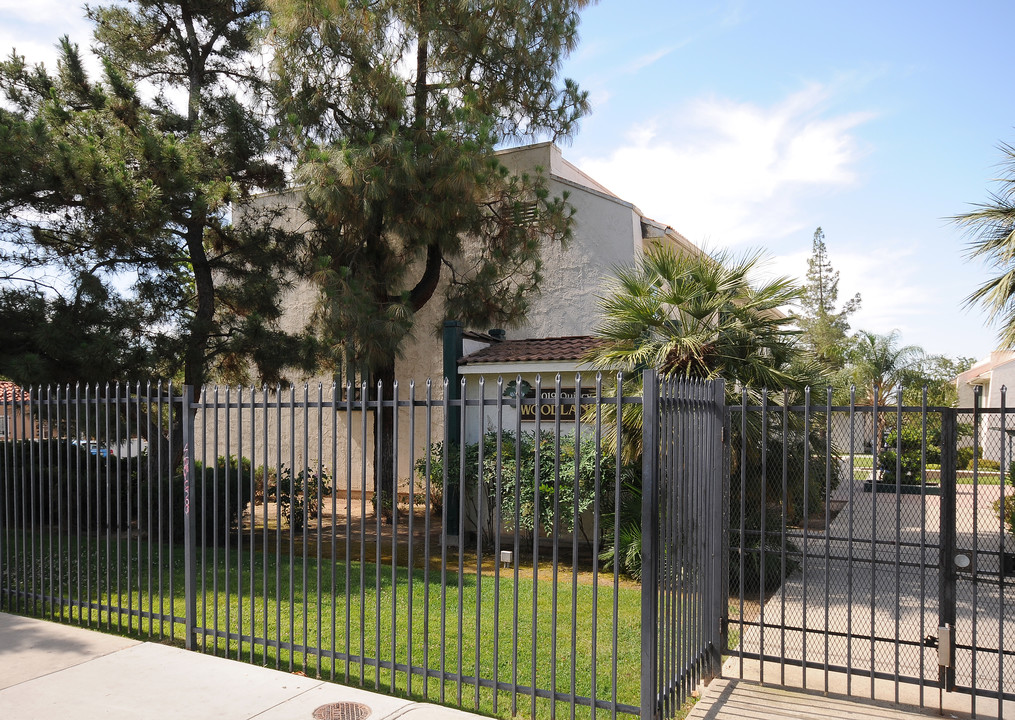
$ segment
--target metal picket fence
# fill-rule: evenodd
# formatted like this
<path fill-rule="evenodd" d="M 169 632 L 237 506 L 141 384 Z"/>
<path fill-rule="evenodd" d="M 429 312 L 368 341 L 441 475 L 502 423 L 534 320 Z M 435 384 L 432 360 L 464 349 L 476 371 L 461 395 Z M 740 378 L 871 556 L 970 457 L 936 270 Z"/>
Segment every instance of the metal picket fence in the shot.
<path fill-rule="evenodd" d="M 0 609 L 183 645 L 190 649 L 387 692 L 500 714 L 671 717 L 695 684 L 717 672 L 719 615 L 715 608 L 720 552 L 711 542 L 713 526 L 695 516 L 721 506 L 721 481 L 703 497 L 695 486 L 705 475 L 681 469 L 697 457 L 720 463 L 722 390 L 683 384 L 656 385 L 655 374 L 645 373 L 649 394 L 615 392 L 623 378 L 479 380 L 452 397 L 446 385 L 309 388 L 189 388 L 165 384 L 30 388 L 0 402 L 7 435 L 0 444 Z M 375 467 L 400 479 L 393 503 L 374 508 Z M 630 441 L 645 446 L 647 459 L 640 469 L 614 450 Z M 644 411 L 644 431 L 614 421 Z M 712 444 L 704 455 L 695 438 L 708 435 Z M 390 456 L 374 436 L 391 438 Z"/>

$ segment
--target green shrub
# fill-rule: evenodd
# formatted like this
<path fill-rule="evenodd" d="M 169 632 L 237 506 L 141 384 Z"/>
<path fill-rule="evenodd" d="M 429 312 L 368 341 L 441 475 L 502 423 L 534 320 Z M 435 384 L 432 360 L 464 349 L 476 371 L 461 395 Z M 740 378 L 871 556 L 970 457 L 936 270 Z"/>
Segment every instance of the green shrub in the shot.
<path fill-rule="evenodd" d="M 882 451 L 879 457 L 879 466 L 882 472 L 879 482 L 890 484 L 896 484 L 896 473 L 901 470 L 901 484 L 907 485 L 921 484 L 923 463 L 934 464 L 940 463 L 941 456 L 940 443 L 940 426 L 927 425 L 926 430 L 926 445 L 924 445 L 924 431 L 920 424 L 904 425 L 900 433 L 894 429 L 885 434 L 886 449 Z"/>
<path fill-rule="evenodd" d="M 1004 523 L 1007 528 L 1009 534 L 1015 536 L 1015 492 L 1006 491 L 1004 502 Z M 1002 515 L 1001 500 L 999 499 L 993 503 L 993 509 L 996 517 L 1000 520 Z"/>
<path fill-rule="evenodd" d="M 256 484 L 256 477 L 251 478 L 251 463 L 249 459 L 219 456 L 214 466 L 206 466 L 199 461 L 195 463 L 194 486 L 191 493 L 192 517 L 196 519 L 196 540 L 209 544 L 223 544 L 233 529 L 238 528 L 243 511 L 253 495 L 252 484 Z M 172 495 L 172 527 L 176 539 L 182 539 L 184 531 L 183 475 L 179 474 L 173 478 Z"/>
<path fill-rule="evenodd" d="M 431 507 L 439 512 L 444 493 L 445 463 L 447 468 L 449 483 L 460 483 L 473 517 L 482 515 L 484 532 L 489 538 L 495 530 L 495 511 L 498 506 L 503 526 L 533 533 L 540 530 L 548 536 L 556 532 L 575 533 L 575 507 L 579 516 L 591 508 L 595 498 L 597 462 L 601 469 L 600 492 L 607 496 L 611 491 L 615 475 L 616 459 L 614 455 L 599 451 L 591 434 L 582 437 L 576 457 L 574 432 L 563 435 L 558 439 L 550 432 L 542 433 L 537 443 L 534 433 L 501 433 L 499 451 L 497 433 L 491 432 L 483 437 L 482 479 L 480 480 L 479 443 L 468 444 L 464 450 L 464 476 L 461 471 L 462 459 L 458 446 L 453 443 L 446 451 L 442 442 L 432 443 L 429 453 L 429 476 L 427 476 L 427 458 L 417 459 L 415 467 L 418 479 L 425 481 L 429 477 Z M 635 466 L 624 466 L 624 477 L 641 476 Z M 538 455 L 539 505 L 536 512 L 536 459 Z M 612 527 L 613 520 L 604 512 L 603 528 Z"/>
<path fill-rule="evenodd" d="M 330 495 L 332 491 L 332 480 L 326 468 L 322 466 L 320 477 L 314 468 L 306 467 L 294 476 L 288 466 L 283 465 L 279 477 L 273 470 L 269 474 L 266 486 L 266 499 L 279 503 L 280 512 L 291 532 L 301 532 L 304 528 L 305 522 L 318 516 L 321 497 Z"/>
<path fill-rule="evenodd" d="M 127 529 L 138 522 L 139 501 L 147 486 L 147 455 L 125 459 L 114 456 L 92 455 L 86 446 L 73 445 L 65 438 L 0 441 L 0 476 L 7 479 L 7 494 L 0 493 L 0 515 L 13 525 L 65 522 L 81 523 L 82 529 Z"/>
<path fill-rule="evenodd" d="M 981 471 L 1000 471 L 1000 462 L 995 460 L 987 459 L 979 459 L 976 463 L 976 468 Z M 974 469 L 974 462 L 971 460 L 967 468 L 970 470 Z"/>
<path fill-rule="evenodd" d="M 956 469 L 961 470 L 969 468 L 974 457 L 982 457 L 982 447 L 979 446 L 975 448 L 970 446 L 958 448 L 956 454 Z"/>

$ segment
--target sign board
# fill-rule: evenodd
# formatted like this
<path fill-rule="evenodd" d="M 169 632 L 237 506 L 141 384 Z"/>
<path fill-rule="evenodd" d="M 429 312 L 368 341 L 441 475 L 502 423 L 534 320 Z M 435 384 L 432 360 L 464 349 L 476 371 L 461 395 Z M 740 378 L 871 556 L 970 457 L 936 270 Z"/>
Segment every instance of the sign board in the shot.
<path fill-rule="evenodd" d="M 541 388 L 541 399 L 539 404 L 522 404 L 520 408 L 521 422 L 535 423 L 536 413 L 539 412 L 541 422 L 554 422 L 557 417 L 557 397 L 556 388 Z M 577 390 L 573 387 L 560 389 L 559 417 L 562 422 L 575 422 L 576 416 L 576 406 L 575 401 Z M 595 398 L 595 388 L 582 388 L 581 393 L 582 398 Z M 535 388 L 528 388 L 523 397 L 527 400 L 535 400 Z"/>

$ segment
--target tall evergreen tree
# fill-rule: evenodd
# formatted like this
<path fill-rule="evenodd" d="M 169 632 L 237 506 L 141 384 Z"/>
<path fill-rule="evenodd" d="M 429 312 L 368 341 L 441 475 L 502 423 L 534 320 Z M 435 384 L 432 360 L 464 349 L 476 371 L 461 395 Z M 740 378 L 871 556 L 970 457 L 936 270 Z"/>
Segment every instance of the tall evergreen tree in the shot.
<path fill-rule="evenodd" d="M 213 371 L 242 377 L 252 367 L 269 380 L 300 356 L 299 347 L 276 329 L 286 270 L 293 268 L 300 239 L 274 229 L 269 218 L 248 215 L 243 227 L 230 222 L 230 203 L 257 189 L 281 187 L 284 177 L 281 166 L 270 158 L 264 114 L 249 101 L 263 91 L 264 79 L 255 71 L 250 36 L 266 19 L 260 0 L 143 0 L 130 4 L 88 8 L 95 25 L 95 48 L 105 68 L 101 81 L 89 79 L 76 46 L 64 37 L 56 75 L 15 55 L 0 66 L 0 84 L 9 103 L 0 109 L 0 227 L 8 265 L 24 268 L 23 277 L 56 276 L 49 293 L 17 290 L 51 321 L 65 316 L 87 296 L 96 324 L 89 341 L 107 346 L 107 356 L 131 361 L 104 367 L 108 381 L 156 367 L 199 389 Z M 34 340 L 58 345 L 62 339 L 52 333 Z"/>
<path fill-rule="evenodd" d="M 834 371 L 842 367 L 847 348 L 848 318 L 859 309 L 861 301 L 859 292 L 846 302 L 837 311 L 839 275 L 829 260 L 823 231 L 819 226 L 814 232 L 811 256 L 808 260 L 806 281 L 800 303 L 802 312 L 797 315 L 797 324 L 803 332 L 802 340 L 824 367 Z"/>
<path fill-rule="evenodd" d="M 440 0 L 351 0 L 340 4 L 272 0 L 273 37 L 281 109 L 289 126 L 310 229 L 308 238 L 322 300 L 316 322 L 333 363 L 346 363 L 390 389 L 396 358 L 421 309 L 431 302 L 443 303 L 443 316 L 474 324 L 515 325 L 524 317 L 529 295 L 539 287 L 543 244 L 565 242 L 571 236 L 572 210 L 563 197 L 550 197 L 543 176 L 511 176 L 495 156 L 495 146 L 528 137 L 567 138 L 587 109 L 587 97 L 572 81 L 558 79 L 559 64 L 577 43 L 578 13 L 590 0 L 447 2 Z M 382 432 L 378 485 L 384 504 L 392 491 L 390 434 Z M 388 410 L 383 427 L 392 427 Z"/>

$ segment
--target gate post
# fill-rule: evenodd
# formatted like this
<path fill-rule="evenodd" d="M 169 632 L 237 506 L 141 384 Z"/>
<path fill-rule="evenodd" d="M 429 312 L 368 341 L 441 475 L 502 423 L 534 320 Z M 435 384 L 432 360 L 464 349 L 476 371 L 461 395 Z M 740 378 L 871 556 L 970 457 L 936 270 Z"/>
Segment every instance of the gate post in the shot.
<path fill-rule="evenodd" d="M 194 478 L 194 435 L 195 413 L 192 407 L 194 400 L 194 386 L 186 385 L 183 390 L 182 409 L 183 456 L 182 460 L 183 480 L 183 495 L 185 595 L 185 647 L 189 650 L 195 650 L 196 622 L 196 564 Z"/>
<path fill-rule="evenodd" d="M 642 660 L 640 690 L 640 720 L 655 720 L 660 712 L 657 695 L 658 659 L 658 589 L 659 511 L 657 502 L 659 473 L 659 440 L 658 431 L 659 409 L 659 381 L 655 370 L 646 370 L 643 374 L 642 420 L 643 424 L 642 450 L 643 454 L 642 517 L 642 577 L 641 600 L 641 640 Z M 620 421 L 618 416 L 617 420 L 619 433 Z"/>
<path fill-rule="evenodd" d="M 942 411 L 941 445 L 940 507 L 939 580 L 939 643 L 945 642 L 944 633 L 940 629 L 948 627 L 954 629 L 956 620 L 956 568 L 954 563 L 956 543 L 956 467 L 957 445 L 957 409 L 949 408 Z M 950 691 L 954 688 L 955 680 L 954 662 L 952 657 L 947 665 L 939 664 L 939 682 L 941 691 Z M 949 650 L 954 655 L 954 643 Z"/>

